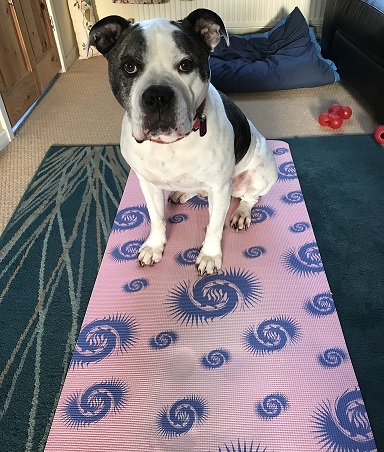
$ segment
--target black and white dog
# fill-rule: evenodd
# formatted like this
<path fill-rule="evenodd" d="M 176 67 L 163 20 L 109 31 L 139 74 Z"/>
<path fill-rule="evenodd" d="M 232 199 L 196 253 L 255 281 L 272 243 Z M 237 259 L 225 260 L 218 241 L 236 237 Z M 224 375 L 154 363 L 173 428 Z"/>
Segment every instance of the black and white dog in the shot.
<path fill-rule="evenodd" d="M 151 265 L 161 260 L 166 240 L 166 222 L 164 216 L 164 190 L 170 191 L 169 202 L 183 203 L 197 194 L 209 195 L 209 221 L 204 242 L 196 261 L 199 275 L 211 274 L 220 269 L 222 262 L 221 242 L 223 227 L 231 196 L 240 198 L 240 204 L 231 217 L 231 227 L 237 230 L 247 229 L 251 221 L 251 209 L 261 196 L 268 192 L 277 179 L 277 169 L 273 155 L 265 139 L 235 104 L 210 84 L 209 55 L 223 36 L 229 46 L 227 31 L 220 17 L 210 10 L 197 9 L 181 21 L 154 19 L 133 24 L 118 16 L 109 16 L 96 23 L 90 33 L 89 43 L 108 59 L 110 84 L 116 98 L 126 111 L 122 123 L 121 146 L 122 154 L 137 175 L 146 201 L 151 221 L 150 234 L 139 250 L 138 258 L 141 265 Z"/>

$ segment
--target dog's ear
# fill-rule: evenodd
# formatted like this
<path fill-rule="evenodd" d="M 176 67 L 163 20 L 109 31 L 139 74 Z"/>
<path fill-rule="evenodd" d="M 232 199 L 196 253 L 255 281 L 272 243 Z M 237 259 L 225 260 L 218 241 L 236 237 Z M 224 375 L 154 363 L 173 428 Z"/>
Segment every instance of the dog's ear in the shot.
<path fill-rule="evenodd" d="M 201 8 L 202 9 L 197 9 L 190 13 L 182 22 L 186 25 L 193 29 L 193 31 L 199 35 L 205 45 L 212 51 L 220 41 L 222 35 L 225 39 L 227 46 L 229 46 L 229 39 L 227 31 L 221 18 L 214 12 L 210 10 Z"/>
<path fill-rule="evenodd" d="M 100 20 L 94 24 L 90 31 L 89 38 L 87 46 L 87 53 L 90 46 L 94 46 L 99 52 L 105 56 L 107 56 L 108 52 L 113 48 L 122 32 L 124 29 L 128 28 L 131 22 L 127 20 L 122 17 L 113 15 L 104 18 Z"/>

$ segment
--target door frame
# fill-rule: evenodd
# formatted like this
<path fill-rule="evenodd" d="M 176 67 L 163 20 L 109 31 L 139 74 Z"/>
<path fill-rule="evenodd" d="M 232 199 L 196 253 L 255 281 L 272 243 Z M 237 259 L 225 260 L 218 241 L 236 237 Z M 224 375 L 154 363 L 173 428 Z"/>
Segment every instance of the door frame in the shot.
<path fill-rule="evenodd" d="M 0 95 L 0 151 L 3 149 L 11 142 L 14 137 L 13 129 L 8 118 L 7 112 L 2 98 Z"/>

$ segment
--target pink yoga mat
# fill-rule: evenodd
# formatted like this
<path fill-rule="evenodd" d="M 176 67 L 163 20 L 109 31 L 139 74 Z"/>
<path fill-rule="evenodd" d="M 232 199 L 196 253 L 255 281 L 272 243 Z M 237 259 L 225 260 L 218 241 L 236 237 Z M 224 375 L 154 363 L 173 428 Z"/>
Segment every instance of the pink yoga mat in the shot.
<path fill-rule="evenodd" d="M 253 209 L 252 224 L 248 231 L 235 233 L 229 226 L 229 216 L 237 202 L 232 200 L 223 235 L 223 269 L 216 275 L 199 279 L 193 263 L 202 242 L 208 218 L 207 200 L 196 197 L 184 205 L 166 205 L 168 241 L 162 262 L 152 267 L 140 268 L 136 259 L 138 248 L 149 232 L 148 214 L 135 174 L 130 174 L 78 339 L 48 440 L 46 451 L 124 452 L 128 451 L 181 452 L 330 451 L 347 452 L 376 450 L 368 418 L 347 349 L 288 145 L 280 141 L 270 141 L 279 169 L 279 179 L 269 194 L 261 199 Z"/>

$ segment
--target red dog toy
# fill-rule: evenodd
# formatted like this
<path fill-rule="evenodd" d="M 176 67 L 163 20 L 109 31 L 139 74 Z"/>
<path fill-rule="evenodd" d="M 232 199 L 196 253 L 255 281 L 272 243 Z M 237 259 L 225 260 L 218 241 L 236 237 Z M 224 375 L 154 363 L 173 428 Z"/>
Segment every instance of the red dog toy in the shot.
<path fill-rule="evenodd" d="M 318 122 L 323 126 L 328 126 L 334 129 L 336 129 L 340 128 L 343 123 L 343 119 L 339 116 L 333 113 L 323 113 L 318 117 Z"/>
<path fill-rule="evenodd" d="M 329 107 L 328 112 L 320 114 L 318 121 L 322 126 L 328 126 L 334 129 L 337 129 L 341 127 L 344 119 L 349 119 L 352 115 L 352 109 L 347 106 L 342 106 L 339 104 L 333 104 Z"/>
<path fill-rule="evenodd" d="M 339 104 L 333 104 L 329 107 L 328 111 L 329 113 L 334 114 L 341 117 L 343 119 L 349 119 L 352 115 L 352 110 L 350 107 L 346 106 L 342 106 Z"/>
<path fill-rule="evenodd" d="M 374 137 L 375 139 L 378 143 L 383 145 L 384 143 L 384 125 L 381 125 L 376 128 L 374 132 Z"/>

